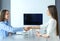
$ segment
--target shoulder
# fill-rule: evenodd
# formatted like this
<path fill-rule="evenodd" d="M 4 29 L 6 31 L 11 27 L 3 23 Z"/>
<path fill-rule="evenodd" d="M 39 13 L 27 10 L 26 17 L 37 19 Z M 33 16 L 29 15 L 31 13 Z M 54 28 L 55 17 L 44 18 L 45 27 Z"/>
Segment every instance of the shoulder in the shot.
<path fill-rule="evenodd" d="M 4 23 L 2 22 L 0 22 L 0 28 L 1 30 L 4 26 Z"/>
<path fill-rule="evenodd" d="M 56 20 L 52 18 L 50 21 L 51 23 L 56 24 L 58 22 Z"/>
<path fill-rule="evenodd" d="M 0 22 L 0 24 L 3 24 L 3 22 Z"/>
<path fill-rule="evenodd" d="M 54 19 L 52 19 L 52 22 L 58 22 Z"/>
<path fill-rule="evenodd" d="M 0 26 L 5 25 L 4 22 L 0 22 Z"/>

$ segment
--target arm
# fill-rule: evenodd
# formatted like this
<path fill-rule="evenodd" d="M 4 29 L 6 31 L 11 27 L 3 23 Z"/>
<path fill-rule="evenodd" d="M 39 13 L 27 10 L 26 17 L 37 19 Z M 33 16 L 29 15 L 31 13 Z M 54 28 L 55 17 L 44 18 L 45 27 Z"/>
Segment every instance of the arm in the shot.
<path fill-rule="evenodd" d="M 15 33 L 16 32 L 19 31 L 23 31 L 23 27 L 19 27 L 21 28 L 14 28 Z"/>
<path fill-rule="evenodd" d="M 1 25 L 1 29 L 2 29 L 8 32 L 14 32 L 14 28 L 12 28 L 12 27 L 7 25 L 3 23 Z"/>
<path fill-rule="evenodd" d="M 22 26 L 21 28 L 14 28 L 3 23 L 2 25 L 1 23 L 1 29 L 5 30 L 5 31 L 14 33 L 18 31 L 22 31 L 23 30 Z"/>
<path fill-rule="evenodd" d="M 47 27 L 48 23 L 47 23 L 43 25 L 41 25 L 31 26 L 30 29 L 43 29 Z"/>
<path fill-rule="evenodd" d="M 32 26 L 25 26 L 24 30 L 27 31 L 31 29 L 42 29 L 47 27 L 48 23 L 44 25 L 40 25 Z"/>
<path fill-rule="evenodd" d="M 14 33 L 10 32 L 9 31 L 9 36 L 13 35 L 11 34 L 16 34 L 16 32 L 21 31 L 23 31 L 23 27 L 19 27 L 21 28 L 14 28 Z"/>
<path fill-rule="evenodd" d="M 31 26 L 30 29 L 40 29 L 40 26 Z"/>

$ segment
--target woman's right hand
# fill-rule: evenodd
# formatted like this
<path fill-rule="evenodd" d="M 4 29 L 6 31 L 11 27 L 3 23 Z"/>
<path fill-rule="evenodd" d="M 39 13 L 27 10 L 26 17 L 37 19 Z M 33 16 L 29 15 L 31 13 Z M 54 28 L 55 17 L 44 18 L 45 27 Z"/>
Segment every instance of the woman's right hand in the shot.
<path fill-rule="evenodd" d="M 31 27 L 24 27 L 25 32 L 26 31 L 29 31 Z"/>
<path fill-rule="evenodd" d="M 50 38 L 50 36 L 46 34 L 43 34 L 42 37 L 46 38 Z"/>

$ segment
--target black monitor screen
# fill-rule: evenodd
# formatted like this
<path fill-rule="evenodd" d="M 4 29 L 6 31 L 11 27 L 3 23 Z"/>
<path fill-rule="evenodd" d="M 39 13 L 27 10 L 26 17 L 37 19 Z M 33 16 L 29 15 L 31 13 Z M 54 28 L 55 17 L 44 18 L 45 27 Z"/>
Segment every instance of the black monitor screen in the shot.
<path fill-rule="evenodd" d="M 24 25 L 41 25 L 43 22 L 43 15 L 41 14 L 35 13 L 37 14 L 24 14 Z"/>

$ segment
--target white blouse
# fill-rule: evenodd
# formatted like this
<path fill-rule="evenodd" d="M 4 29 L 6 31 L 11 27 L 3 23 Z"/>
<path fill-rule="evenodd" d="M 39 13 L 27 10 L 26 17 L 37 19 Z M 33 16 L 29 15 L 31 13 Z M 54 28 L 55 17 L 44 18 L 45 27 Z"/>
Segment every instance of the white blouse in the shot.
<path fill-rule="evenodd" d="M 47 24 L 39 26 L 41 27 L 39 28 L 45 28 L 46 30 L 46 35 L 47 33 L 50 37 L 50 39 L 48 40 L 53 41 L 57 41 L 56 29 L 56 25 L 57 23 L 55 19 L 51 18 L 48 22 Z"/>

